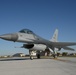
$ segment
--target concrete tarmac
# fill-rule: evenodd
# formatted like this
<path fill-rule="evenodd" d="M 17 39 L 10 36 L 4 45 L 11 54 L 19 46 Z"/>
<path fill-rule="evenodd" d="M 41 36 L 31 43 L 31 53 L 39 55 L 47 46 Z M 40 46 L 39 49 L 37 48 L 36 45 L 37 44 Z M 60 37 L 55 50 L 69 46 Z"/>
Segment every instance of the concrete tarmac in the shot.
<path fill-rule="evenodd" d="M 11 58 L 4 59 L 0 59 L 0 75 L 76 75 L 76 58 L 68 58 L 64 57 L 66 58 L 52 59 L 37 59 L 31 60 L 28 58 L 15 58 L 9 59 Z"/>

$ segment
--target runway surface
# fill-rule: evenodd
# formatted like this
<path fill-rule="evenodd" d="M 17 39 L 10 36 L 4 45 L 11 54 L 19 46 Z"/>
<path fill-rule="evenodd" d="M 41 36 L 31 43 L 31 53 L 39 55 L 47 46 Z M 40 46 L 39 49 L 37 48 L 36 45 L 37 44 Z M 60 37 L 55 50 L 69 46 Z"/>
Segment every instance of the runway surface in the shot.
<path fill-rule="evenodd" d="M 28 58 L 10 58 L 4 59 L 6 58 L 2 59 L 0 57 L 0 75 L 76 75 L 76 58 L 68 58 L 70 57 L 65 58 L 67 57 L 63 58 L 64 57 L 57 59 L 51 59 L 53 58 L 47 59 L 37 59 L 31 60 Z"/>

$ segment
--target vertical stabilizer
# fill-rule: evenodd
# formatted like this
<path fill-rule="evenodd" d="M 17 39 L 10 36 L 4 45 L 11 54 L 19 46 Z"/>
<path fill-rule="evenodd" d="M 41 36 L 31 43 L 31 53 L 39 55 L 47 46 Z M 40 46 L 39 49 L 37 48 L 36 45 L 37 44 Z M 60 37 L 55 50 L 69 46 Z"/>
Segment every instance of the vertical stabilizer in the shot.
<path fill-rule="evenodd" d="M 49 41 L 56 42 L 57 42 L 58 36 L 58 29 L 56 29 L 51 40 Z"/>

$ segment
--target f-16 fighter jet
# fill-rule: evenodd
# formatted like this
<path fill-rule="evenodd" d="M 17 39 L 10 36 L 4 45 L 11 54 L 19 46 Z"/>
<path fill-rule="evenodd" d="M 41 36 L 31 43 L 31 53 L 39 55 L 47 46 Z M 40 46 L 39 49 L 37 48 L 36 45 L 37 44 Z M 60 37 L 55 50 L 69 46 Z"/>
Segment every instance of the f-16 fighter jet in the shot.
<path fill-rule="evenodd" d="M 19 32 L 7 34 L 0 35 L 0 38 L 5 40 L 17 42 L 22 42 L 26 44 L 22 44 L 24 45 L 20 47 L 23 48 L 29 49 L 30 59 L 33 59 L 33 53 L 36 52 L 37 59 L 38 58 L 40 58 L 40 51 L 44 51 L 47 50 L 52 53 L 53 57 L 56 58 L 57 56 L 57 50 L 61 50 L 62 48 L 68 50 L 75 50 L 67 46 L 69 46 L 76 45 L 76 43 L 72 42 L 59 42 L 57 41 L 58 35 L 58 29 L 56 29 L 51 40 L 47 40 L 37 35 L 32 31 L 28 29 L 23 29 L 19 31 Z"/>

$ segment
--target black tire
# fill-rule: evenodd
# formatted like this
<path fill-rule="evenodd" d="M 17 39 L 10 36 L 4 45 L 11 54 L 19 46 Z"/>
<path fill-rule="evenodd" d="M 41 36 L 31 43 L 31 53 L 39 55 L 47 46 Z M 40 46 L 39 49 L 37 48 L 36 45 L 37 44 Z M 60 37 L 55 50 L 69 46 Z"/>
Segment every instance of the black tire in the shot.
<path fill-rule="evenodd" d="M 37 54 L 37 58 L 40 59 L 40 54 Z"/>
<path fill-rule="evenodd" d="M 53 54 L 54 59 L 57 58 L 57 55 L 55 54 Z"/>
<path fill-rule="evenodd" d="M 33 58 L 34 57 L 30 56 L 30 59 L 33 60 Z"/>

